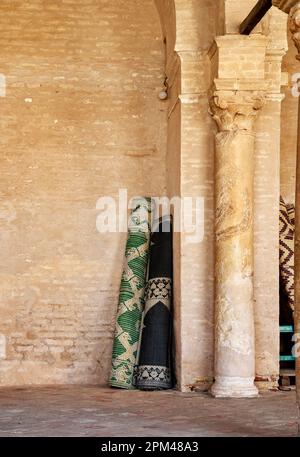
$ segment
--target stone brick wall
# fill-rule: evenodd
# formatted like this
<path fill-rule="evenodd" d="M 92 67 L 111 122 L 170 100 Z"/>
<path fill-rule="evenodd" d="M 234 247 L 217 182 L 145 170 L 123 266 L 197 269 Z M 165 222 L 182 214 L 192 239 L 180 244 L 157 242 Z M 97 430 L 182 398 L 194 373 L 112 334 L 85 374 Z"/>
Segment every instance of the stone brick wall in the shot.
<path fill-rule="evenodd" d="M 164 50 L 159 19 L 153 0 L 55 0 L 48 3 L 42 0 L 20 1 L 2 0 L 0 6 L 1 47 L 0 58 L 0 72 L 6 76 L 7 96 L 1 99 L 0 264 L 0 355 L 0 384 L 85 383 L 100 383 L 106 381 L 109 371 L 112 338 L 126 235 L 112 234 L 100 235 L 96 229 L 96 200 L 103 195 L 116 196 L 120 187 L 128 188 L 129 196 L 141 194 L 160 195 L 166 191 L 165 157 L 166 151 L 167 104 L 159 101 L 157 96 L 164 79 Z"/>

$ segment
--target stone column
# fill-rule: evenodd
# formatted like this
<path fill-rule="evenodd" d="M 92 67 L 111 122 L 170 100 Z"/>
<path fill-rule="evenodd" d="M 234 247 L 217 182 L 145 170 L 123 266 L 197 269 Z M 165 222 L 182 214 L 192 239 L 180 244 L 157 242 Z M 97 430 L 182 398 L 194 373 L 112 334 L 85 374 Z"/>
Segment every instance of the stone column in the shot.
<path fill-rule="evenodd" d="M 297 345 L 299 348 L 300 330 L 300 97 L 299 99 L 298 130 L 297 161 L 296 180 L 296 201 L 295 205 L 296 211 L 295 244 L 295 293 L 294 332 L 297 339 Z M 290 11 L 289 23 L 295 45 L 298 51 L 296 58 L 300 61 L 300 0 Z M 300 408 L 300 355 L 296 359 L 296 378 L 297 396 L 298 408 Z"/>
<path fill-rule="evenodd" d="M 256 385 L 259 390 L 273 389 L 278 387 L 279 371 L 279 291 L 278 219 L 280 194 L 280 150 L 281 128 L 281 106 L 284 96 L 282 92 L 282 85 L 288 85 L 288 75 L 282 72 L 282 59 L 287 50 L 287 15 L 276 8 L 272 8 L 262 22 L 262 29 L 267 38 L 266 59 L 265 57 L 266 103 L 258 117 L 255 128 L 256 134 L 255 153 L 254 196 L 254 305 L 255 327 L 256 377 Z"/>
<path fill-rule="evenodd" d="M 295 46 L 296 46 L 298 53 L 295 58 L 300 61 L 300 1 L 298 1 L 291 9 L 289 15 L 289 26 Z"/>
<path fill-rule="evenodd" d="M 219 128 L 216 138 L 215 181 L 215 212 L 216 218 L 215 267 L 215 381 L 211 392 L 216 397 L 253 397 L 259 394 L 254 384 L 255 372 L 255 349 L 253 287 L 253 194 L 255 137 L 253 128 L 255 118 L 264 101 L 262 93 L 254 91 L 216 91 L 212 99 L 211 112 Z"/>
<path fill-rule="evenodd" d="M 167 165 L 168 169 L 168 190 L 170 198 L 178 196 L 182 198 L 191 197 L 195 200 L 200 196 L 205 200 L 204 215 L 204 239 L 191 239 L 191 233 L 174 233 L 174 321 L 176 352 L 176 370 L 177 387 L 182 391 L 209 389 L 213 381 L 214 307 L 213 303 L 214 285 L 213 277 L 214 263 L 214 237 L 213 222 L 214 218 L 213 173 L 214 136 L 212 120 L 208 112 L 208 92 L 210 87 L 208 58 L 198 51 L 186 50 L 186 44 L 183 51 L 178 49 L 167 66 L 169 94 L 169 110 L 168 121 L 169 127 Z M 191 352 L 191 344 L 197 349 Z"/>

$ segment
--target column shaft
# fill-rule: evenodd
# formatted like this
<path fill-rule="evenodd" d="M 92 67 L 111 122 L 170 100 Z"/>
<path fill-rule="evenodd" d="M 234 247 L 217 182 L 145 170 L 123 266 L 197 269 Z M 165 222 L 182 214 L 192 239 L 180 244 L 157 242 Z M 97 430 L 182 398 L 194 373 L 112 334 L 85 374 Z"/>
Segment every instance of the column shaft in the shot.
<path fill-rule="evenodd" d="M 254 135 L 250 132 L 237 130 L 218 133 L 216 140 L 216 257 L 215 273 L 216 277 L 215 300 L 216 324 L 215 383 L 211 392 L 217 396 L 251 396 L 258 394 L 253 382 L 255 375 L 254 328 L 253 301 L 253 183 L 254 175 L 253 166 L 254 144 Z"/>
<path fill-rule="evenodd" d="M 220 130 L 216 137 L 215 210 L 216 233 L 215 250 L 216 257 L 215 270 L 215 382 L 212 388 L 212 394 L 217 397 L 251 397 L 259 395 L 254 383 L 255 373 L 255 348 L 253 286 L 253 209 L 254 151 L 255 141 L 253 126 L 255 115 L 262 105 L 262 98 L 255 96 L 236 93 L 230 97 L 223 99 L 214 98 L 213 114 Z"/>
<path fill-rule="evenodd" d="M 295 331 L 294 339 L 296 344 L 295 348 L 296 362 L 296 379 L 297 401 L 299 410 L 300 412 L 300 356 L 299 352 L 300 340 L 300 97 L 299 99 L 298 126 L 297 164 L 296 177 L 296 192 L 295 213 L 296 217 L 295 228 L 295 301 L 294 324 L 294 333 Z M 296 58 L 300 61 L 300 0 L 290 11 L 289 23 L 295 45 L 298 51 Z"/>

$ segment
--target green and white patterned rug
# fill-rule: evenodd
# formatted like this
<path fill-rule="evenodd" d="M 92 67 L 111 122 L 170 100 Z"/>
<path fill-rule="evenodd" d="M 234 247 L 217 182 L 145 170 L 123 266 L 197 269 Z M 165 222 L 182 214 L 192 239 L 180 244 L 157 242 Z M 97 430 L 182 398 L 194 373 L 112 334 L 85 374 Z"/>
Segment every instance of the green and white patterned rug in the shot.
<path fill-rule="evenodd" d="M 138 348 L 139 344 L 142 314 L 144 307 L 144 298 L 147 272 L 151 224 L 151 198 L 134 199 L 134 204 L 129 223 L 128 236 L 126 247 L 124 268 L 121 281 L 118 310 L 117 312 L 115 333 L 112 356 L 112 369 L 109 384 L 112 386 L 127 389 L 134 389 L 134 373 L 137 361 Z"/>

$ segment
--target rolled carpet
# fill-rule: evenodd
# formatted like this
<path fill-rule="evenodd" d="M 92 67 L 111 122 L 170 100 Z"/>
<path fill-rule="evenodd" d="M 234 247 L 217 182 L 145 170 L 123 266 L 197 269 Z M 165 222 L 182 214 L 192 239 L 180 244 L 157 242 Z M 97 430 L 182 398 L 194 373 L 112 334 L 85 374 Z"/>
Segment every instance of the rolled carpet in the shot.
<path fill-rule="evenodd" d="M 136 387 L 141 390 L 159 390 L 172 388 L 171 361 L 171 330 L 172 326 L 171 317 L 172 291 L 172 228 L 170 218 L 163 217 L 159 221 L 159 229 L 151 234 L 151 239 L 149 269 L 148 281 L 146 287 L 145 302 L 139 354 L 139 363 L 136 375 Z M 163 231 L 163 227 L 167 227 L 171 228 L 167 232 Z"/>
<path fill-rule="evenodd" d="M 144 299 L 149 251 L 151 216 L 151 198 L 142 198 L 140 199 L 134 199 L 133 209 L 130 217 L 125 255 L 124 267 L 121 281 L 118 307 L 116 320 L 115 334 L 112 355 L 112 368 L 109 383 L 112 387 L 117 387 L 127 389 L 133 389 L 133 376 L 136 363 L 137 352 L 139 340 L 142 315 L 144 307 Z"/>

